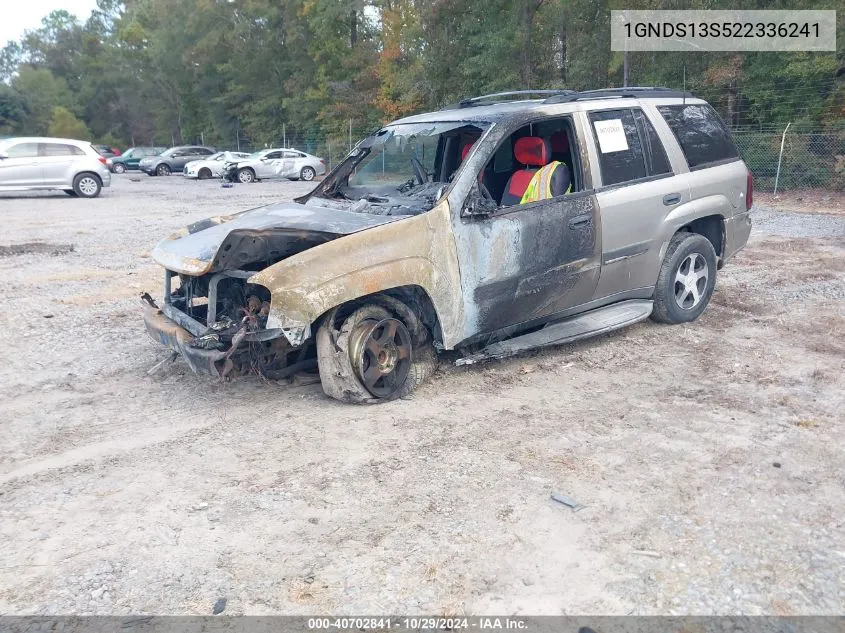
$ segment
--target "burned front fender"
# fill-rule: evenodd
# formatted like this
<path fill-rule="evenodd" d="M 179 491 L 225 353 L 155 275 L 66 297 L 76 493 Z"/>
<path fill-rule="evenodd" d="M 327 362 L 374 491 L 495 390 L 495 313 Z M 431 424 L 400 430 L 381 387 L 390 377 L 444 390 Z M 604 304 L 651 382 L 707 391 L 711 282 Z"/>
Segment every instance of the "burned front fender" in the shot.
<path fill-rule="evenodd" d="M 332 308 L 353 300 L 397 287 L 414 286 L 422 288 L 431 300 L 441 328 L 444 347 L 450 348 L 461 339 L 464 316 L 457 256 L 454 239 L 450 228 L 448 203 L 444 201 L 429 212 L 345 236 L 294 255 L 263 270 L 250 278 L 249 283 L 260 284 L 271 292 L 271 301 L 268 327 L 281 328 L 288 338 L 305 336 L 315 320 Z"/>

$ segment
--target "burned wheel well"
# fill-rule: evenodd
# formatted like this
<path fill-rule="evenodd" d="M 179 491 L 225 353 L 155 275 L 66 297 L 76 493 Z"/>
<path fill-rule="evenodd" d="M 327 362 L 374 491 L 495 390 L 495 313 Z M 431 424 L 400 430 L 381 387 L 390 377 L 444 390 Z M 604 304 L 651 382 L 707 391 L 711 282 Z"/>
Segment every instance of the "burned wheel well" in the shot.
<path fill-rule="evenodd" d="M 422 324 L 431 334 L 434 343 L 442 343 L 443 337 L 442 332 L 434 305 L 426 291 L 421 286 L 409 285 L 388 289 L 380 292 L 362 296 L 345 304 L 333 308 L 320 317 L 317 322 L 322 323 L 327 319 L 333 319 L 332 328 L 337 330 L 346 318 L 363 305 L 372 304 L 380 305 L 399 317 L 407 325 L 413 336 L 415 345 L 423 342 L 423 331 L 418 325 Z"/>
<path fill-rule="evenodd" d="M 720 215 L 711 215 L 697 219 L 681 228 L 679 231 L 685 231 L 699 234 L 707 238 L 712 244 L 716 254 L 721 259 L 723 254 L 724 234 L 724 218 Z"/>

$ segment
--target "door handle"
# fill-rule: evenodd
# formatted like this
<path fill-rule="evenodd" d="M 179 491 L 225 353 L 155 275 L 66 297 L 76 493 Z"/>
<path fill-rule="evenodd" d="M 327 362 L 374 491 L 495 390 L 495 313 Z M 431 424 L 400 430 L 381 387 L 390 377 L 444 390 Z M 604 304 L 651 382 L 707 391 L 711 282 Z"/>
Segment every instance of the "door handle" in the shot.
<path fill-rule="evenodd" d="M 592 219 L 592 216 L 588 214 L 577 216 L 568 221 L 568 225 L 570 229 L 576 229 L 577 227 L 591 223 Z"/>
<path fill-rule="evenodd" d="M 663 204 L 667 206 L 671 206 L 676 204 L 681 201 L 681 195 L 678 193 L 672 193 L 664 196 L 663 199 Z"/>

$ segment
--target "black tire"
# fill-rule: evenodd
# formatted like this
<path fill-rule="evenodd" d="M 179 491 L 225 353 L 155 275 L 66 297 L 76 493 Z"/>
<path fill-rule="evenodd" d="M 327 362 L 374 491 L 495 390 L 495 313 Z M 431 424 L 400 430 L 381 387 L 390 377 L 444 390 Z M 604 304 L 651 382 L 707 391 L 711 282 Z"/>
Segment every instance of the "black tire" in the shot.
<path fill-rule="evenodd" d="M 252 169 L 247 167 L 248 168 L 242 168 L 237 171 L 236 176 L 237 181 L 243 184 L 248 184 L 256 182 L 256 177 L 255 173 Z"/>
<path fill-rule="evenodd" d="M 124 173 L 126 170 L 125 164 L 121 163 L 113 163 L 112 168 L 113 173 L 120 174 Z"/>
<path fill-rule="evenodd" d="M 210 169 L 206 168 L 202 168 L 198 173 L 198 179 L 201 180 L 208 179 L 212 178 L 212 174 Z"/>
<path fill-rule="evenodd" d="M 155 170 L 155 174 L 159 176 L 170 176 L 172 172 L 171 168 L 166 163 L 162 163 L 157 166 Z"/>
<path fill-rule="evenodd" d="M 435 371 L 437 364 L 437 357 L 427 330 L 423 334 L 424 342 L 416 344 L 412 349 L 407 375 L 391 394 L 382 397 L 374 396 L 360 379 L 353 362 L 353 350 L 349 347 L 354 344 L 354 334 L 359 326 L 366 326 L 366 322 L 380 321 L 384 319 L 395 319 L 404 325 L 400 317 L 377 304 L 368 304 L 357 309 L 345 319 L 339 329 L 335 329 L 334 323 L 337 310 L 332 311 L 317 331 L 317 351 L 319 368 L 323 390 L 328 396 L 347 403 L 364 404 L 371 404 L 393 400 L 407 396 Z"/>
<path fill-rule="evenodd" d="M 680 232 L 673 236 L 669 243 L 658 277 L 654 293 L 654 303 L 651 319 L 661 323 L 676 324 L 693 321 L 701 315 L 707 306 L 712 296 L 716 281 L 717 259 L 712 243 L 699 233 Z"/>
<path fill-rule="evenodd" d="M 312 181 L 316 175 L 316 171 L 310 166 L 305 166 L 307 167 L 303 167 L 300 173 L 299 178 L 304 181 Z"/>
<path fill-rule="evenodd" d="M 73 184 L 73 191 L 76 197 L 87 198 L 96 198 L 101 193 L 102 185 L 100 178 L 95 174 L 88 172 L 83 172 L 74 177 Z"/>

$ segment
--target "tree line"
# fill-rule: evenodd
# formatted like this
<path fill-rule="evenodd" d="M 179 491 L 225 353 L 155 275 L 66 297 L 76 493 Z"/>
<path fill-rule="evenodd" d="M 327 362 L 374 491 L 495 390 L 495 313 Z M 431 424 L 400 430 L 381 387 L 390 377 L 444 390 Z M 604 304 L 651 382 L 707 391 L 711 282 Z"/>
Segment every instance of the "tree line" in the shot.
<path fill-rule="evenodd" d="M 791 120 L 796 129 L 816 130 L 842 124 L 845 105 L 843 31 L 838 25 L 836 53 L 628 53 L 628 57 L 610 50 L 610 10 L 617 9 L 737 8 L 735 0 L 605 0 L 98 0 L 97 9 L 84 22 L 62 10 L 47 15 L 40 28 L 6 44 L 0 53 L 0 135 L 52 135 L 87 138 L 117 145 L 197 142 L 231 147 L 237 137 L 258 145 L 281 143 L 282 137 L 346 139 L 351 120 L 357 134 L 403 115 L 440 107 L 464 97 L 512 89 L 551 88 L 587 89 L 622 85 L 626 71 L 630 84 L 685 87 L 713 102 L 733 128 L 776 129 Z M 827 8 L 827 3 L 810 0 L 743 1 L 741 9 Z"/>

